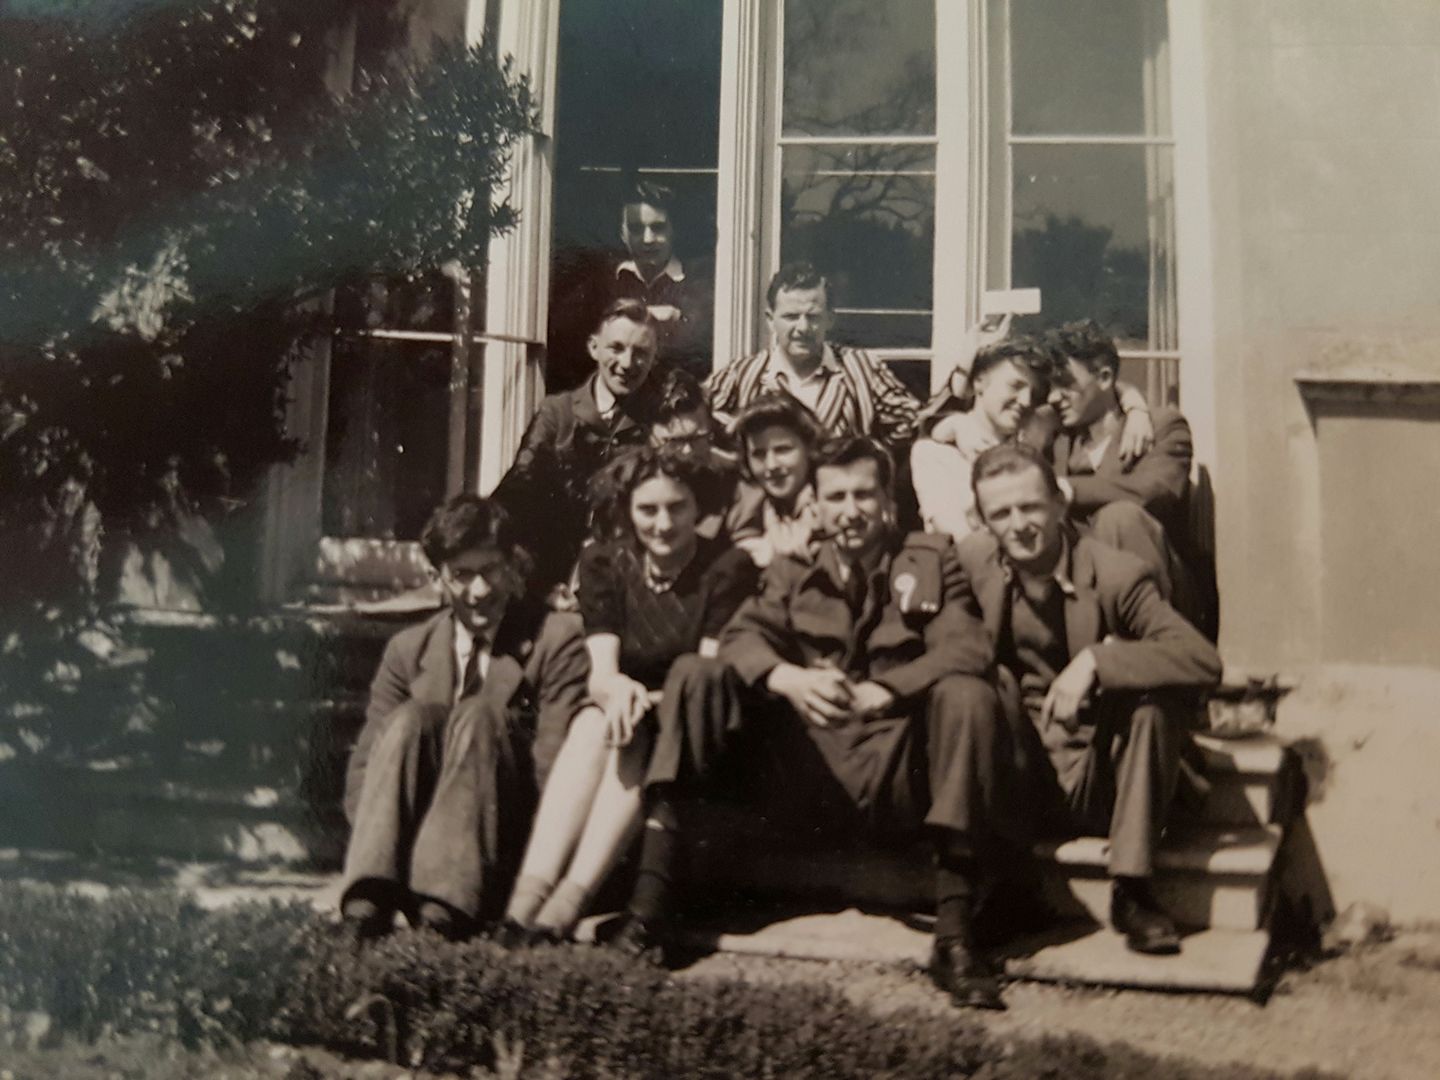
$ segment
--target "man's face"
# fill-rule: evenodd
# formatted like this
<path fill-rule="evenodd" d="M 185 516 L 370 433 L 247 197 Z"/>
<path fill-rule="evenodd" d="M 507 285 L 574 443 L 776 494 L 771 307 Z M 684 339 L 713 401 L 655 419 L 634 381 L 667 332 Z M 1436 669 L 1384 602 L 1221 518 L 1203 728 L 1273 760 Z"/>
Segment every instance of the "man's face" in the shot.
<path fill-rule="evenodd" d="M 667 264 L 672 254 L 673 235 L 668 210 L 643 202 L 625 204 L 622 219 L 622 240 L 627 250 L 640 266 L 658 271 Z"/>
<path fill-rule="evenodd" d="M 1067 428 L 1085 427 L 1099 419 L 1111 406 L 1115 375 L 1108 368 L 1101 368 L 1093 373 L 1082 363 L 1066 357 L 1066 376 L 1052 388 L 1049 399 L 1060 417 L 1062 425 Z"/>
<path fill-rule="evenodd" d="M 442 592 L 458 618 L 473 634 L 492 639 L 510 602 L 519 595 L 523 587 L 520 576 L 500 549 L 483 544 L 466 550 L 441 564 L 438 577 Z"/>
<path fill-rule="evenodd" d="M 762 429 L 745 439 L 746 460 L 750 473 L 771 499 L 787 504 L 793 501 L 808 481 L 810 469 L 810 451 L 803 439 L 793 429 L 780 425 L 773 425 Z"/>
<path fill-rule="evenodd" d="M 601 326 L 588 340 L 589 353 L 596 363 L 601 381 L 616 398 L 624 397 L 637 388 L 644 382 L 655 362 L 656 348 L 655 332 L 651 326 L 624 318 L 612 318 Z"/>
<path fill-rule="evenodd" d="M 1059 550 L 1066 508 L 1063 496 L 1049 491 L 1039 466 L 1032 466 L 1017 472 L 1002 473 L 980 480 L 976 490 L 976 505 L 981 520 L 995 538 L 1000 548 L 1012 563 L 1022 568 L 1047 564 Z"/>
<path fill-rule="evenodd" d="M 712 433 L 710 417 L 702 409 L 692 412 L 679 414 L 666 421 L 653 424 L 650 431 L 650 443 L 654 447 L 670 446 L 674 450 L 696 460 L 701 460 L 708 456 L 711 450 L 711 437 Z"/>
<path fill-rule="evenodd" d="M 880 482 L 877 463 L 869 459 L 862 459 L 846 465 L 825 465 L 817 469 L 815 483 L 819 522 L 822 533 L 832 537 L 842 553 L 853 558 L 860 558 L 873 552 L 885 542 L 889 529 L 887 521 L 890 499 Z"/>
<path fill-rule="evenodd" d="M 767 314 L 773 344 L 792 361 L 808 362 L 818 360 L 822 355 L 833 317 L 828 305 L 827 291 L 822 285 L 811 289 L 779 290 L 774 306 Z"/>

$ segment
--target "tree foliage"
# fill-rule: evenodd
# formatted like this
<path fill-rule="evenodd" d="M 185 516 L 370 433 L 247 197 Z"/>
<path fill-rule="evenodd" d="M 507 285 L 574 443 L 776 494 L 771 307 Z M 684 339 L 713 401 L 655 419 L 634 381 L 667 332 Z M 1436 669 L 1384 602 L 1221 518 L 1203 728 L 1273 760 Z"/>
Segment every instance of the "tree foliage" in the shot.
<path fill-rule="evenodd" d="M 56 628 L 85 622 L 103 590 L 105 537 L 191 533 L 196 563 L 211 565 L 220 557 L 202 524 L 245 505 L 265 468 L 297 450 L 282 426 L 289 366 L 310 334 L 329 333 L 313 299 L 368 274 L 419 274 L 443 265 L 479 266 L 491 236 L 513 224 L 514 210 L 493 198 L 515 139 L 534 127 L 526 82 L 479 49 L 442 44 L 419 65 L 399 47 L 358 54 L 351 76 L 347 48 L 359 24 L 365 41 L 395 44 L 408 0 L 0 0 L 0 566 L 1 692 L 12 689 L 17 656 L 40 638 L 33 621 Z"/>

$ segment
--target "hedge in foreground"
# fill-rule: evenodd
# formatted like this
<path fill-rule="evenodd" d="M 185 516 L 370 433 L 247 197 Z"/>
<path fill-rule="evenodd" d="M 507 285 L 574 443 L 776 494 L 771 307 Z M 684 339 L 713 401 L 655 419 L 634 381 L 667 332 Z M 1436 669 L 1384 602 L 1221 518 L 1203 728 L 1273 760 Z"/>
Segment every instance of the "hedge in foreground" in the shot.
<path fill-rule="evenodd" d="M 192 1045 L 266 1038 L 301 1044 L 320 1044 L 430 1068 L 494 1065 L 497 1046 L 523 1045 L 525 1060 L 558 1062 L 566 1075 L 577 1077 L 926 1077 L 943 1076 L 1107 1078 L 1164 1075 L 1182 1080 L 1269 1075 L 1256 1072 L 1205 1069 L 1074 1038 L 1018 1042 L 1001 1048 L 965 1016 L 904 1011 L 877 1017 L 825 987 L 757 986 L 734 980 L 677 980 L 598 950 L 558 947 L 508 954 L 483 941 L 454 946 L 429 935 L 403 933 L 358 952 L 335 927 L 304 906 L 248 905 L 210 914 L 172 893 L 119 893 L 101 901 L 58 890 L 0 885 L 0 1009 L 46 1013 L 60 1031 L 85 1037 L 155 1031 Z"/>

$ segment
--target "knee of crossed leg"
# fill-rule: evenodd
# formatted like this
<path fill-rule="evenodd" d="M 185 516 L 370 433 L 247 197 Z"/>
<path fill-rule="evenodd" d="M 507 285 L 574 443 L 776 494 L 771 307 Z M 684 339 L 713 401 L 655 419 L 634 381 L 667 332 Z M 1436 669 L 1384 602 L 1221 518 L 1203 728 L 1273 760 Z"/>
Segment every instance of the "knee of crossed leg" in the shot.
<path fill-rule="evenodd" d="M 995 725 L 1001 716 L 998 694 L 989 682 L 976 676 L 964 675 L 949 675 L 938 681 L 932 688 L 929 695 L 929 703 L 932 711 L 956 723 Z"/>
<path fill-rule="evenodd" d="M 438 737 L 442 733 L 449 715 L 449 708 L 445 705 L 411 700 L 400 705 L 391 715 L 385 739 L 409 742 Z"/>
<path fill-rule="evenodd" d="M 718 658 L 705 657 L 692 653 L 679 656 L 672 664 L 667 674 L 662 692 L 667 696 L 680 692 L 685 688 L 698 683 L 710 683 L 725 678 L 726 665 Z"/>

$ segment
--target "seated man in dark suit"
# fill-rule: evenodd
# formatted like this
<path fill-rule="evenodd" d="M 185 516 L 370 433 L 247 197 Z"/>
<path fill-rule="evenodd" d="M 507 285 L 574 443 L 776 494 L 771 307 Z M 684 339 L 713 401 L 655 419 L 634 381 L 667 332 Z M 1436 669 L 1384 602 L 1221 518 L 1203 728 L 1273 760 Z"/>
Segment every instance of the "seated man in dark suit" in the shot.
<path fill-rule="evenodd" d="M 498 918 L 516 875 L 542 782 L 572 720 L 587 706 L 588 661 L 578 616 L 546 613 L 520 601 L 529 559 L 506 512 L 495 502 L 464 494 L 435 510 L 420 539 L 446 605 L 437 615 L 392 637 L 372 683 L 365 722 L 346 771 L 345 812 L 353 827 L 345 861 L 342 915 L 357 938 L 373 937 L 388 931 L 398 910 L 415 922 L 457 937 Z"/>
<path fill-rule="evenodd" d="M 962 774 L 953 781 L 975 794 L 962 830 L 972 851 L 971 880 L 978 880 L 998 839 L 1027 840 L 1033 830 L 1109 835 L 1113 925 L 1133 950 L 1161 954 L 1180 950 L 1175 927 L 1150 890 L 1154 856 L 1174 796 L 1196 691 L 1216 685 L 1222 669 L 1215 648 L 1162 598 L 1147 568 L 1138 558 L 1076 533 L 1066 525 L 1066 502 L 1050 464 L 1040 452 L 1021 444 L 1007 444 L 982 452 L 971 474 L 979 516 L 999 547 L 963 546 L 961 554 L 1000 667 L 1000 696 L 1004 714 L 982 718 L 963 738 L 975 751 L 959 760 Z M 984 970 L 977 961 L 966 976 L 984 979 Z"/>
<path fill-rule="evenodd" d="M 1204 629 L 1210 624 L 1196 581 L 1198 567 L 1191 565 L 1188 523 L 1192 439 L 1187 421 L 1177 410 L 1162 407 L 1153 412 L 1154 441 L 1140 456 L 1128 462 L 1121 457 L 1121 435 L 1126 422 L 1119 391 L 1119 356 L 1112 339 L 1091 320 L 1067 324 L 1047 336 L 1055 357 L 1050 396 L 1061 426 L 1052 444 L 1051 460 L 1070 498 L 1070 514 L 1097 539 L 1143 558 L 1152 569 L 1162 593 L 1176 608 Z"/>
<path fill-rule="evenodd" d="M 649 440 L 660 400 L 655 326 L 646 307 L 637 300 L 623 299 L 612 303 L 600 316 L 587 342 L 588 353 L 597 370 L 580 387 L 545 396 L 527 429 L 513 463 L 493 495 L 508 510 L 531 545 L 535 563 L 534 583 L 541 592 L 570 579 L 588 525 L 591 481 L 600 468 L 624 450 L 643 445 Z"/>
<path fill-rule="evenodd" d="M 992 687 L 981 678 L 991 667 L 992 653 L 949 537 L 899 533 L 893 524 L 892 467 L 888 453 L 872 439 L 850 435 L 822 445 L 815 455 L 815 493 L 820 528 L 826 536 L 812 561 L 780 556 L 766 569 L 761 594 L 745 602 L 722 634 L 718 659 L 689 656 L 678 660 L 659 710 L 659 732 L 646 780 L 650 812 L 635 891 L 615 943 L 641 954 L 653 944 L 670 912 L 671 862 L 686 803 L 711 793 L 718 774 L 734 768 L 749 789 L 769 779 L 785 810 L 778 815 L 806 834 L 823 829 L 829 836 L 887 838 L 926 828 L 939 851 L 937 964 L 943 968 L 950 940 L 962 930 L 950 860 L 952 831 L 966 820 L 968 792 L 953 783 L 968 748 L 958 734 L 994 715 L 999 707 Z M 784 775 L 759 777 L 762 761 L 774 761 Z"/>

